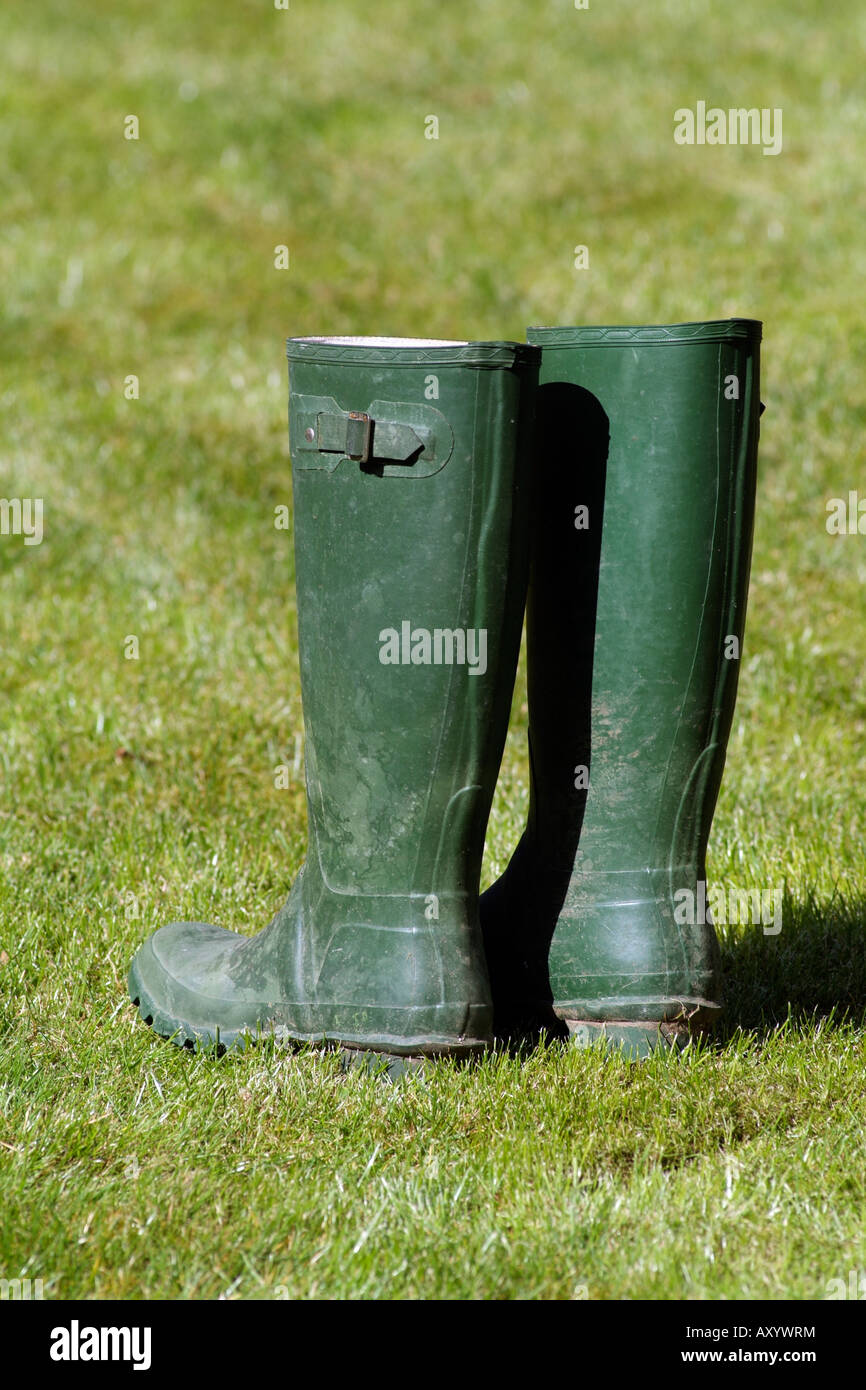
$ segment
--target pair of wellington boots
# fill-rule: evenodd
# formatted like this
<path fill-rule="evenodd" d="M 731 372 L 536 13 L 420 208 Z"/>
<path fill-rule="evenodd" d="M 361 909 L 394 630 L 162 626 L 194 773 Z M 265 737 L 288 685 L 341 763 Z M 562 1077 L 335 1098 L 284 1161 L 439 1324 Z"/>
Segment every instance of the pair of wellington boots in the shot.
<path fill-rule="evenodd" d="M 268 927 L 252 938 L 200 922 L 165 925 L 140 948 L 130 969 L 129 990 L 145 1021 L 178 1044 L 236 1046 L 267 1037 L 401 1056 L 472 1055 L 501 1039 L 523 1039 L 544 1032 L 586 1043 L 602 1037 L 638 1056 L 711 1027 L 721 1007 L 717 938 L 702 906 L 705 853 L 734 706 L 751 552 L 759 410 L 759 322 L 740 319 L 658 327 L 531 329 L 528 343 L 308 337 L 289 341 L 289 403 L 301 679 L 310 847 L 287 900 Z M 485 832 L 508 723 L 526 609 L 531 787 L 528 824 L 503 876 L 478 899 Z"/>

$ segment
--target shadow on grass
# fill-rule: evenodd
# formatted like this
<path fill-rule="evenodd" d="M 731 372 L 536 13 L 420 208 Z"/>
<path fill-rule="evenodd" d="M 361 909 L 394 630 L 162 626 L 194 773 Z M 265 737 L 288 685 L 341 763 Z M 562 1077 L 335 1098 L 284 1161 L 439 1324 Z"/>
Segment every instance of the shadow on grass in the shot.
<path fill-rule="evenodd" d="M 720 940 L 726 1008 L 716 1036 L 722 1044 L 739 1029 L 767 1035 L 789 1018 L 794 1022 L 806 1023 L 823 1017 L 836 1026 L 846 1022 L 858 1025 L 866 1021 L 866 897 L 846 899 L 839 894 L 824 903 L 812 895 L 797 905 L 786 897 L 781 931 L 776 935 L 765 935 L 761 926 L 717 928 Z"/>

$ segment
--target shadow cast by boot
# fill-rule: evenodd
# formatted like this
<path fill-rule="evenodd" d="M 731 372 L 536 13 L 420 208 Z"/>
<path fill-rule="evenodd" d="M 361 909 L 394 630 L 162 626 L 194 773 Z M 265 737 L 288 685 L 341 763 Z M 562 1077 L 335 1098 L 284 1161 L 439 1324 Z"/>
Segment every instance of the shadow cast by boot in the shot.
<path fill-rule="evenodd" d="M 866 1021 L 866 896 L 846 897 L 842 891 L 824 902 L 809 892 L 796 904 L 785 894 L 780 932 L 766 935 L 761 925 L 717 927 L 720 942 L 726 1007 L 716 1033 L 716 1041 L 721 1047 L 741 1030 L 760 1038 L 767 1037 L 787 1021 L 806 1026 L 821 1018 L 833 1027 L 846 1023 L 861 1025 Z"/>
<path fill-rule="evenodd" d="M 591 719 L 593 662 L 610 423 L 598 398 L 580 386 L 556 381 L 539 387 L 537 410 L 537 448 L 527 622 L 530 784 L 530 806 L 527 827 L 503 876 L 481 897 L 481 918 L 494 1001 L 494 1032 L 508 1047 L 521 1053 L 546 1039 L 566 1039 L 568 1029 L 555 1014 L 547 964 L 551 939 L 571 881 L 584 817 L 591 764 Z M 551 689 L 548 663 L 532 660 L 536 641 L 549 649 L 551 629 L 556 633 L 558 658 L 556 681 Z M 538 595 L 561 594 L 562 604 L 553 611 L 538 602 Z M 532 721 L 535 708 L 545 710 L 545 719 Z M 573 770 L 566 780 L 559 775 L 565 765 Z M 543 780 L 545 796 L 536 794 Z"/>

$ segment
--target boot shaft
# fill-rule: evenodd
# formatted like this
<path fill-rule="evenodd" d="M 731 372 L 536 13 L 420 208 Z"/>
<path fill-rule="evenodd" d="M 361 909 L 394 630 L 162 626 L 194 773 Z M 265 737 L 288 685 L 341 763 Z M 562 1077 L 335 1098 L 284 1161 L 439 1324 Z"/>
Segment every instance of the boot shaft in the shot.
<path fill-rule="evenodd" d="M 581 856 L 619 870 L 670 869 L 701 860 L 721 778 L 742 650 L 754 512 L 759 404 L 759 325 L 748 319 L 653 328 L 529 329 L 529 338 L 544 345 L 539 398 L 540 469 L 549 485 L 533 560 L 528 617 L 530 718 L 534 771 L 548 785 L 534 812 L 542 853 L 566 836 L 562 857 L 572 859 L 579 833 Z M 561 784 L 564 728 L 574 769 L 588 768 L 589 789 Z M 552 694 L 548 675 L 554 665 L 561 674 Z M 561 704 L 561 720 L 550 718 L 552 700 Z"/>
<path fill-rule="evenodd" d="M 526 345 L 302 339 L 289 341 L 290 417 L 300 658 L 305 722 L 310 829 L 327 883 L 337 892 L 437 894 L 476 891 L 486 822 L 507 727 L 525 600 L 528 557 L 529 435 L 540 351 Z"/>

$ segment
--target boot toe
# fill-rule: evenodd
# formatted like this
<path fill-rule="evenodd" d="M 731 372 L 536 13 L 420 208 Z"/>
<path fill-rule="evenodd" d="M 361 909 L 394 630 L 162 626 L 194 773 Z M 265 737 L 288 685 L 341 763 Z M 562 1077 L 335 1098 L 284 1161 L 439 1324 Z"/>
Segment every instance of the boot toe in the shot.
<path fill-rule="evenodd" d="M 259 990 L 238 985 L 231 972 L 239 950 L 250 940 L 221 927 L 199 922 L 174 922 L 160 929 L 141 946 L 133 961 L 129 976 L 129 993 L 142 1018 L 159 1034 L 180 1046 L 195 1047 L 197 1043 L 233 1045 L 244 1032 L 254 1031 L 262 1021 L 260 1016 L 266 1006 Z"/>

